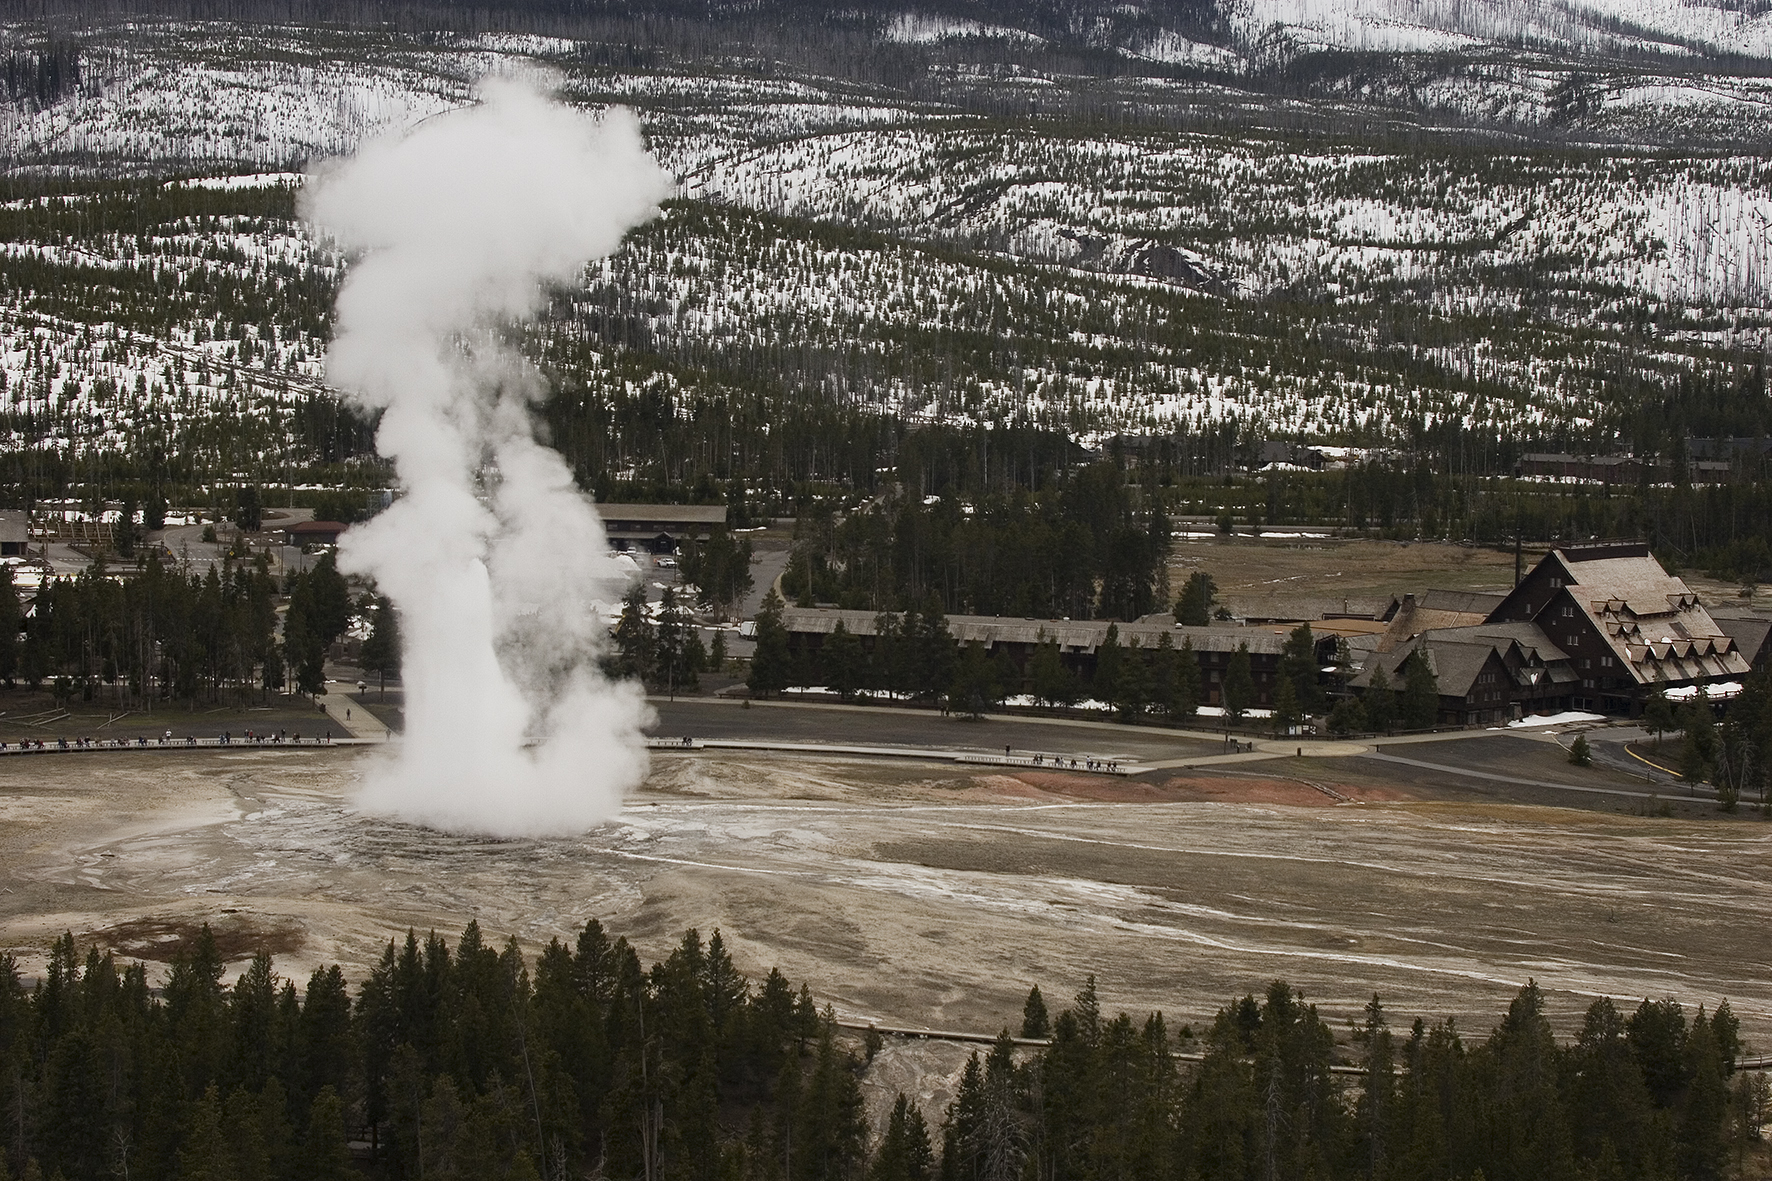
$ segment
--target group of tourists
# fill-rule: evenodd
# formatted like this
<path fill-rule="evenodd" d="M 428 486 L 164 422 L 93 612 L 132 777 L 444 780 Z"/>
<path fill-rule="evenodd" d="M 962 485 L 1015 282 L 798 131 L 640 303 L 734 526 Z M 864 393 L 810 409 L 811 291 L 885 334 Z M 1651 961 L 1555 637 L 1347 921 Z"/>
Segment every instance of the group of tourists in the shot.
<path fill-rule="evenodd" d="M 51 743 L 43 739 L 24 738 L 11 745 L 0 739 L 0 753 L 30 753 L 53 750 L 119 749 L 157 747 L 180 744 L 168 729 L 161 735 L 152 738 L 140 735 L 130 737 L 96 738 L 82 736 L 71 739 L 59 737 Z M 243 742 L 258 745 L 301 745 L 303 741 L 300 731 L 291 735 L 283 730 L 267 733 L 248 730 L 242 736 Z M 203 740 L 194 735 L 185 735 L 182 745 L 195 748 L 206 741 L 218 746 L 235 745 L 235 737 L 231 731 L 225 731 L 211 740 Z M 329 729 L 324 735 L 311 737 L 314 745 L 330 745 L 334 739 Z"/>
<path fill-rule="evenodd" d="M 1032 759 L 1034 766 L 1051 766 L 1058 769 L 1082 769 L 1087 771 L 1118 774 L 1123 772 L 1118 760 L 1101 760 L 1086 758 L 1082 759 L 1051 756 L 1035 753 Z"/>

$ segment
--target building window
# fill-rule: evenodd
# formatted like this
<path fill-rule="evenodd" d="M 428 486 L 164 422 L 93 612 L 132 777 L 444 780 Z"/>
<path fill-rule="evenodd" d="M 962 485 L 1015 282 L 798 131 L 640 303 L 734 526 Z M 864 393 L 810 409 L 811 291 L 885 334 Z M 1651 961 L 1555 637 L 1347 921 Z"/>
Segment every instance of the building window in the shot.
<path fill-rule="evenodd" d="M 1580 640 L 1580 636 L 1571 634 L 1565 637 L 1565 647 L 1573 648 L 1579 646 Z"/>

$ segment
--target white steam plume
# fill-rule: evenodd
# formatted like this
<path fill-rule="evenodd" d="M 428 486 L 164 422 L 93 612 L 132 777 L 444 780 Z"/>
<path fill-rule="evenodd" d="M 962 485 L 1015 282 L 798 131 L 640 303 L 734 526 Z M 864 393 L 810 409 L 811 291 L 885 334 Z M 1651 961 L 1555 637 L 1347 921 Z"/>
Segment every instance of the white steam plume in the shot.
<path fill-rule="evenodd" d="M 367 810 L 453 830 L 508 836 L 574 833 L 618 812 L 623 792 L 644 777 L 648 758 L 639 732 L 649 712 L 637 688 L 604 680 L 595 666 L 604 624 L 592 603 L 619 598 L 626 580 L 608 554 L 603 526 L 559 455 L 536 440 L 530 403 L 542 392 L 540 378 L 502 339 L 509 325 L 537 312 L 548 284 L 575 281 L 586 263 L 615 249 L 626 230 L 653 215 L 672 184 L 644 148 L 635 117 L 617 109 L 597 119 L 557 104 L 527 81 L 485 82 L 480 105 L 433 118 L 405 137 L 372 142 L 310 183 L 304 212 L 348 248 L 360 251 L 338 296 L 328 376 L 365 406 L 383 411 L 377 447 L 396 464 L 404 493 L 390 509 L 341 539 L 341 566 L 371 576 L 400 609 L 404 636 L 405 737 L 396 756 L 372 771 L 359 800 Z"/>

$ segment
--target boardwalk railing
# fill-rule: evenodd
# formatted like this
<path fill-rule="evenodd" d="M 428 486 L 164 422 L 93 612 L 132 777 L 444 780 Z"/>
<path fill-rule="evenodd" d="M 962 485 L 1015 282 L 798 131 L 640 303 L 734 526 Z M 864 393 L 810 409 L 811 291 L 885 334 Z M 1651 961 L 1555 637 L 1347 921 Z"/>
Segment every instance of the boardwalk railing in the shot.
<path fill-rule="evenodd" d="M 78 753 L 258 749 L 312 749 L 321 747 L 369 744 L 375 740 L 307 735 L 280 737 L 201 737 L 185 735 L 168 738 L 161 736 L 31 739 L 0 743 L 0 756 L 9 757 Z"/>
<path fill-rule="evenodd" d="M 961 751 L 929 747 L 883 746 L 825 743 L 800 743 L 742 739 L 699 739 L 685 736 L 680 738 L 659 737 L 647 738 L 649 749 L 665 751 L 741 750 L 914 759 L 972 765 L 1061 770 L 1120 776 L 1139 773 L 1146 769 L 1119 756 L 1064 755 L 1027 751 L 998 754 L 993 752 Z"/>

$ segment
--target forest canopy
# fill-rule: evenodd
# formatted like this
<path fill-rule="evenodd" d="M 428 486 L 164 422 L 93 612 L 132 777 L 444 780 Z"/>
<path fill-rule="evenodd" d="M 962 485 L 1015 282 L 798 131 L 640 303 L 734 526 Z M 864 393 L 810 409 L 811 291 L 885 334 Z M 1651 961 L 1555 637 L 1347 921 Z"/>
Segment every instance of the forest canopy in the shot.
<path fill-rule="evenodd" d="M 871 1028 L 857 1037 L 775 970 L 758 983 L 738 972 L 721 936 L 688 931 L 664 960 L 644 969 L 636 949 L 592 919 L 570 944 L 554 940 L 532 959 L 512 939 L 497 947 L 471 922 L 455 943 L 409 931 L 354 988 L 337 966 L 317 968 L 301 989 L 262 952 L 229 984 L 220 945 L 206 925 L 174 959 L 162 988 L 151 987 L 146 966 L 58 939 L 42 979 L 27 989 L 12 958 L 0 956 L 0 1105 L 5 1169 L 18 1178 L 274 1179 L 611 1177 L 898 1181 L 1123 1178 L 1714 1178 L 1755 1142 L 1766 1097 L 1763 1073 L 1733 1071 L 1744 1048 L 1727 1002 L 1689 1014 L 1676 1000 L 1646 1000 L 1631 1010 L 1595 1000 L 1571 1043 L 1555 1040 L 1536 984 L 1524 986 L 1490 1034 L 1477 1040 L 1446 1019 L 1395 1034 L 1377 997 L 1343 1034 L 1285 981 L 1225 1005 L 1203 1031 L 1171 1027 L 1162 1014 L 1107 1016 L 1091 977 L 1070 1006 L 1051 1017 L 1035 988 L 1018 1027 L 964 1065 L 951 1105 L 930 1119 L 902 1093 L 879 1128 L 869 1127 L 862 1080 L 885 1040 Z"/>

